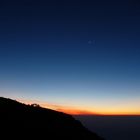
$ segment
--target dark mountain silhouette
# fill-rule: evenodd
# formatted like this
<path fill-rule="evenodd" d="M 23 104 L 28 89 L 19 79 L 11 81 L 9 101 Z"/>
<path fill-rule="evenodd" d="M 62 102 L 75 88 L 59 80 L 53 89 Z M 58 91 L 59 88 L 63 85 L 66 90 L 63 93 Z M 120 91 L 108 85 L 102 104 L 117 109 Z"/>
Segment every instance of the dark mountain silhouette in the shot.
<path fill-rule="evenodd" d="M 30 105 L 26 105 L 13 100 L 1 97 L 0 98 L 0 137 L 4 136 L 5 138 L 9 137 L 12 139 L 22 139 L 22 138 L 26 139 L 33 138 L 31 139 L 36 139 L 37 138 L 42 140 L 43 138 L 44 140 L 51 139 L 73 139 L 92 140 L 104 140 L 101 138 L 96 134 L 86 129 L 80 122 L 76 120 L 70 115 L 60 112 L 55 111 L 50 109 L 43 108 L 36 104 Z"/>

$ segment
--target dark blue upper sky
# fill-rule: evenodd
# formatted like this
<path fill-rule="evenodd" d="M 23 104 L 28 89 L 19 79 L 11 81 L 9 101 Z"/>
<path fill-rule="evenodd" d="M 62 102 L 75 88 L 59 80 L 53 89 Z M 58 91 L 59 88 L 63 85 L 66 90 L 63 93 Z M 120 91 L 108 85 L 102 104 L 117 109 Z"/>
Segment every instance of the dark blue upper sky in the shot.
<path fill-rule="evenodd" d="M 119 99 L 122 99 L 121 103 L 128 102 L 129 99 L 133 99 L 134 104 L 136 99 L 140 98 L 139 94 L 140 90 L 139 86 L 140 82 L 140 4 L 135 1 L 116 1 L 118 2 L 105 1 L 81 0 L 69 1 L 36 1 L 18 2 L 1 2 L 0 5 L 0 81 L 2 89 L 8 89 L 13 92 L 16 90 L 24 92 L 22 95 L 16 93 L 16 96 L 28 98 L 38 98 L 52 101 L 58 103 L 68 103 L 69 99 L 73 100 L 72 104 L 81 105 L 89 103 L 88 107 L 99 107 L 98 104 L 105 103 L 107 102 L 110 107 L 115 100 L 117 105 Z M 110 105 L 108 102 L 109 99 Z"/>

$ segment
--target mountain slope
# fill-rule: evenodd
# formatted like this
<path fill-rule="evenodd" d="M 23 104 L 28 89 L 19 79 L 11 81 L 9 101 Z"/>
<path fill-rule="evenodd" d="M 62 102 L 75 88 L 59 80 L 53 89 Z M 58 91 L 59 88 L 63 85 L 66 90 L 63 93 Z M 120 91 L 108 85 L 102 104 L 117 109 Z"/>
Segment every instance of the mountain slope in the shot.
<path fill-rule="evenodd" d="M 0 97 L 0 129 L 1 135 L 4 134 L 4 137 L 19 138 L 21 137 L 25 139 L 29 138 L 48 139 L 55 139 L 53 138 L 62 139 L 73 139 L 94 140 L 102 140 L 101 138 L 94 133 L 91 132 L 86 129 L 80 122 L 76 120 L 70 115 L 55 111 L 50 109 L 42 108 L 36 105 L 26 105 L 13 100 Z"/>

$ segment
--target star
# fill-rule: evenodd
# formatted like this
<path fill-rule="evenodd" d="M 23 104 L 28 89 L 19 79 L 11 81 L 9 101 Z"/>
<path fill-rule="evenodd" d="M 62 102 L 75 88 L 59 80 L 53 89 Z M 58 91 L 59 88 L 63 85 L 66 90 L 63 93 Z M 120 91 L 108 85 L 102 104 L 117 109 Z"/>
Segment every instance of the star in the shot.
<path fill-rule="evenodd" d="M 88 43 L 90 45 L 94 45 L 95 44 L 95 40 L 89 40 Z"/>

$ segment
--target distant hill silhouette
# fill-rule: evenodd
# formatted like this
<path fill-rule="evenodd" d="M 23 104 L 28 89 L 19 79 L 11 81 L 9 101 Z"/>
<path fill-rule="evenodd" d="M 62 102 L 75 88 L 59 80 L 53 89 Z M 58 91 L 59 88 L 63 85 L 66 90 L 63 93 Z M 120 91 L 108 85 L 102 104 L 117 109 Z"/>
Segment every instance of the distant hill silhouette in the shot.
<path fill-rule="evenodd" d="M 70 115 L 60 112 L 55 111 L 50 109 L 43 108 L 36 104 L 30 105 L 26 105 L 13 100 L 1 97 L 0 98 L 0 137 L 4 136 L 5 138 L 9 137 L 12 139 L 37 139 L 42 140 L 63 139 L 75 139 L 80 140 L 78 139 L 87 140 L 104 140 L 101 138 L 96 134 L 86 129 L 80 122 L 76 120 Z"/>

